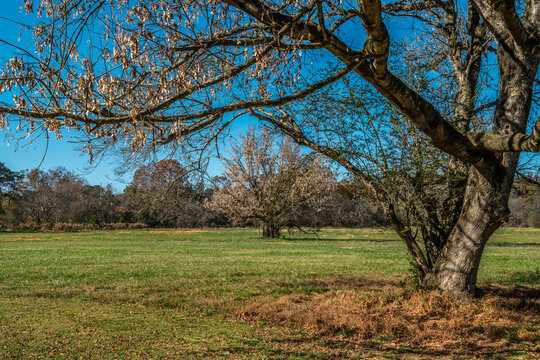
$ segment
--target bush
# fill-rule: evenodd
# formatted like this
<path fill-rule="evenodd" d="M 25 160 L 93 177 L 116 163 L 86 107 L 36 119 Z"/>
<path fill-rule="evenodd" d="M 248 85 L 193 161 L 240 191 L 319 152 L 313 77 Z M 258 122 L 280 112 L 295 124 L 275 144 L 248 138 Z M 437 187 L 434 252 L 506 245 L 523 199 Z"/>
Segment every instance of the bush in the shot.
<path fill-rule="evenodd" d="M 529 227 L 536 228 L 540 228 L 540 213 L 536 213 L 529 215 L 527 219 L 527 224 Z"/>
<path fill-rule="evenodd" d="M 129 223 L 128 225 L 128 229 L 141 229 L 148 228 L 148 225 L 143 223 Z"/>
<path fill-rule="evenodd" d="M 101 228 L 104 230 L 116 230 L 135 229 L 139 229 L 148 228 L 148 225 L 143 223 L 106 223 L 108 224 L 104 224 Z"/>
<path fill-rule="evenodd" d="M 49 222 L 44 222 L 40 224 L 40 231 L 48 231 L 52 230 L 53 226 L 53 224 Z"/>
<path fill-rule="evenodd" d="M 128 223 L 106 223 L 108 224 L 104 224 L 102 227 L 103 230 L 120 230 L 127 229 L 128 227 Z"/>
<path fill-rule="evenodd" d="M 24 232 L 35 232 L 40 230 L 42 225 L 35 220 L 29 217 L 30 218 L 27 218 L 25 222 L 22 222 L 18 224 L 10 224 L 8 227 L 9 230 Z"/>
<path fill-rule="evenodd" d="M 17 232 L 32 232 L 45 231 L 68 232 L 73 232 L 97 230 L 116 230 L 139 229 L 148 228 L 148 225 L 143 223 L 115 223 L 95 224 L 83 223 L 59 222 L 54 224 L 50 222 L 39 222 L 29 217 L 26 221 L 18 224 L 14 224 L 0 223 L 0 230 L 7 230 Z"/>
<path fill-rule="evenodd" d="M 52 228 L 53 231 L 68 232 L 77 232 L 82 230 L 86 230 L 85 225 L 76 223 L 56 223 Z"/>
<path fill-rule="evenodd" d="M 87 216 L 83 222 L 83 224 L 92 226 L 93 227 L 98 227 L 100 226 L 100 222 L 98 218 L 95 214 L 94 214 Z"/>

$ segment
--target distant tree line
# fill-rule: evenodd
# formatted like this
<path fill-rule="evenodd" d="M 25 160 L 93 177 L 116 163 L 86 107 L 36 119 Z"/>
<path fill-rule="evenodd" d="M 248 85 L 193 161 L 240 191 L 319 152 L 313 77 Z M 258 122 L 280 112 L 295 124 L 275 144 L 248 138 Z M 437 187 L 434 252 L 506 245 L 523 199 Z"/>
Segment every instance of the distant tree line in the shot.
<path fill-rule="evenodd" d="M 189 175 L 176 160 L 163 160 L 155 164 L 142 166 L 136 171 L 130 184 L 120 193 L 115 193 L 111 186 L 89 185 L 85 179 L 62 167 L 46 171 L 38 170 L 14 172 L 0 162 L 0 188 L 1 194 L 0 229 L 25 230 L 76 230 L 102 228 L 111 229 L 134 227 L 208 227 L 253 226 L 264 228 L 268 236 L 277 236 L 282 228 L 316 228 L 325 226 L 354 227 L 385 226 L 384 216 L 374 203 L 358 194 L 348 181 L 336 181 L 328 168 L 313 169 L 308 160 L 296 158 L 294 168 L 283 169 L 273 174 L 266 174 L 266 180 L 273 178 L 269 184 L 261 185 L 268 193 L 261 194 L 255 193 L 249 198 L 251 189 L 238 190 L 242 185 L 236 180 L 221 176 L 206 184 L 190 180 Z M 319 181 L 321 188 L 309 188 Z M 244 201 L 233 196 L 242 195 Z M 323 189 L 324 197 L 317 196 Z M 318 176 L 319 180 L 309 179 Z"/>
<path fill-rule="evenodd" d="M 115 193 L 111 186 L 89 185 L 86 180 L 64 168 L 15 172 L 0 163 L 0 229 L 27 230 L 53 230 L 110 229 L 150 227 L 186 228 L 209 227 L 245 226 L 259 227 L 264 237 L 278 237 L 283 229 L 386 226 L 384 213 L 368 195 L 360 192 L 361 187 L 346 180 L 339 180 L 327 161 L 319 155 L 303 154 L 300 147 L 285 137 L 279 137 L 264 129 L 251 129 L 234 143 L 224 160 L 225 168 L 222 175 L 204 183 L 193 178 L 177 160 L 170 159 L 139 167 L 134 173 L 131 183 L 120 193 Z M 540 189 L 535 178 L 530 182 L 516 180 L 509 203 L 512 214 L 507 222 L 507 226 L 521 226 L 540 227 Z M 407 208 L 397 210 L 406 213 Z"/>
<path fill-rule="evenodd" d="M 537 175 L 534 179 L 535 184 L 519 179 L 515 182 L 509 199 L 509 206 L 511 213 L 510 217 L 506 225 L 514 227 L 531 227 L 540 228 L 540 185 L 538 185 L 540 179 Z"/>

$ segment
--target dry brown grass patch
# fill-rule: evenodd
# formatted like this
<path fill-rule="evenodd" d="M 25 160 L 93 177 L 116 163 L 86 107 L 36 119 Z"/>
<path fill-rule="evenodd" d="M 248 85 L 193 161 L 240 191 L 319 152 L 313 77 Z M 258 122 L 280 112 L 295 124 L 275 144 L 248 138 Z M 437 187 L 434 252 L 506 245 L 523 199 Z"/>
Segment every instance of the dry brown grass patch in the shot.
<path fill-rule="evenodd" d="M 491 286 L 487 288 L 483 296 L 469 304 L 459 304 L 441 292 L 413 291 L 401 291 L 394 290 L 383 295 L 368 294 L 355 290 L 331 291 L 323 294 L 309 295 L 288 295 L 277 298 L 267 297 L 257 299 L 254 303 L 245 306 L 237 313 L 242 320 L 266 320 L 281 326 L 294 327 L 299 326 L 307 329 L 315 335 L 344 337 L 356 341 L 386 341 L 392 343 L 437 350 L 480 351 L 507 351 L 525 346 L 536 353 L 539 349 L 540 333 L 540 288 L 508 288 Z"/>

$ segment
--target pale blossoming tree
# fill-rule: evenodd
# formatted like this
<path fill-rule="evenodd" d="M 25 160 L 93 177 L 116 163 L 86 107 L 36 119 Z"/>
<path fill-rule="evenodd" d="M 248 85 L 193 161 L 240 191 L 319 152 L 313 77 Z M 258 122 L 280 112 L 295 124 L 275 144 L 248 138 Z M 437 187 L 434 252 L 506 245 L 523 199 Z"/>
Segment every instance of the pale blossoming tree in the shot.
<path fill-rule="evenodd" d="M 221 187 L 214 192 L 212 199 L 207 205 L 210 209 L 224 213 L 236 224 L 250 221 L 261 226 L 263 237 L 279 237 L 281 228 L 292 228 L 297 227 L 305 221 L 302 217 L 311 211 L 321 211 L 328 207 L 334 184 L 334 176 L 321 157 L 308 157 L 301 155 L 299 147 L 286 138 L 277 139 L 268 129 L 257 130 L 251 129 L 247 134 L 241 135 L 239 143 L 233 145 L 225 161 L 225 171 L 222 177 Z"/>

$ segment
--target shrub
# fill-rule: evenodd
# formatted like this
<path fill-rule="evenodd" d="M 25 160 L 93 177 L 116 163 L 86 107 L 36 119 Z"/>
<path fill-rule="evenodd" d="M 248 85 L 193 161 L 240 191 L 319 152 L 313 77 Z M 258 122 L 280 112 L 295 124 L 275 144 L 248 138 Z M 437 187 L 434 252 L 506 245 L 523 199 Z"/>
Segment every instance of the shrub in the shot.
<path fill-rule="evenodd" d="M 0 223 L 0 229 L 8 230 L 18 232 L 56 231 L 57 232 L 73 232 L 97 230 L 115 230 L 138 229 L 148 228 L 148 225 L 143 223 L 110 223 L 100 224 L 84 223 L 62 222 L 55 223 L 47 222 L 39 222 L 29 217 L 26 221 L 18 224 L 9 224 L 5 222 Z"/>
<path fill-rule="evenodd" d="M 22 222 L 18 224 L 10 224 L 8 227 L 9 230 L 24 232 L 33 232 L 37 231 L 41 229 L 41 224 L 40 224 L 35 220 L 30 217 L 28 217 L 25 222 Z"/>
<path fill-rule="evenodd" d="M 131 223 L 129 224 L 128 225 L 128 229 L 139 229 L 148 228 L 148 225 L 143 223 Z"/>
<path fill-rule="evenodd" d="M 49 222 L 42 222 L 40 225 L 40 231 L 47 231 L 52 230 L 53 226 L 53 224 Z"/>
<path fill-rule="evenodd" d="M 56 223 L 52 228 L 53 231 L 70 232 L 79 232 L 77 231 L 85 230 L 85 226 L 83 224 L 73 223 Z"/>
<path fill-rule="evenodd" d="M 527 219 L 527 225 L 530 227 L 536 228 L 540 228 L 540 213 L 534 213 L 530 215 L 529 215 Z"/>

